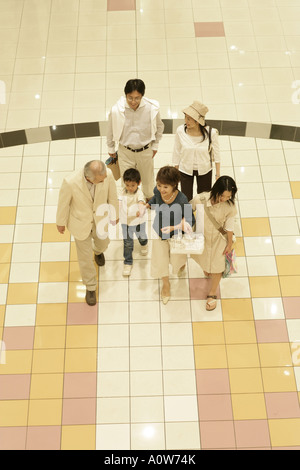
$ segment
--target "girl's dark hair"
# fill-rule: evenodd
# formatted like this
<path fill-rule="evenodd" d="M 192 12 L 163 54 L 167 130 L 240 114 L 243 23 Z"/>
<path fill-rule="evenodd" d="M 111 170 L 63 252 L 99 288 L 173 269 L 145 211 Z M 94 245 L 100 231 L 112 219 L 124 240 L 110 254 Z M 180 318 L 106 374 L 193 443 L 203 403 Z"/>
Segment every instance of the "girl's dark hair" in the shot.
<path fill-rule="evenodd" d="M 135 182 L 138 184 L 140 183 L 141 179 L 141 178 L 140 174 L 138 170 L 134 168 L 130 168 L 126 170 L 123 175 L 123 180 L 124 182 L 129 181 Z"/>
<path fill-rule="evenodd" d="M 231 197 L 227 202 L 230 204 L 234 204 L 235 196 L 237 191 L 237 187 L 235 181 L 229 176 L 222 176 L 217 179 L 217 180 L 213 186 L 210 193 L 210 199 L 217 200 L 219 196 L 220 196 L 225 192 L 223 191 L 227 191 L 231 192 Z"/>
<path fill-rule="evenodd" d="M 135 91 L 139 92 L 143 97 L 145 93 L 145 83 L 140 79 L 131 79 L 129 80 L 128 80 L 125 86 L 124 91 L 125 95 L 126 95 Z"/>
<path fill-rule="evenodd" d="M 156 182 L 158 182 L 162 184 L 166 184 L 170 185 L 174 187 L 174 189 L 178 189 L 178 185 L 180 181 L 180 173 L 178 169 L 172 166 L 167 165 L 159 169 L 159 170 L 156 177 Z"/>

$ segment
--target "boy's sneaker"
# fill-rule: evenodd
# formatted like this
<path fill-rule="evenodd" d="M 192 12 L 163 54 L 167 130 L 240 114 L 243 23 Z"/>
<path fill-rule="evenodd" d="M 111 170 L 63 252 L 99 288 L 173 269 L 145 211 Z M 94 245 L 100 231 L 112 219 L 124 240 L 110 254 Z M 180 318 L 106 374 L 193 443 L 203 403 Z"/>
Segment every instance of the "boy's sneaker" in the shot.
<path fill-rule="evenodd" d="M 147 245 L 141 246 L 141 250 L 140 251 L 141 255 L 146 256 L 148 253 L 148 243 Z"/>
<path fill-rule="evenodd" d="M 130 276 L 132 268 L 132 265 L 125 264 L 123 268 L 123 276 Z"/>

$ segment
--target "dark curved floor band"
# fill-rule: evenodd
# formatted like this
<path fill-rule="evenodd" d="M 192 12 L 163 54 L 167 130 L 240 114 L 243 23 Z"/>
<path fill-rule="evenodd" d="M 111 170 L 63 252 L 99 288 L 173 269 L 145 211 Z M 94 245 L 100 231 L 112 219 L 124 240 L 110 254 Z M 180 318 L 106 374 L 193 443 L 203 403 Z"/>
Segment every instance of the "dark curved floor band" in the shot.
<path fill-rule="evenodd" d="M 80 138 L 106 136 L 107 124 L 106 120 L 99 122 L 91 122 L 68 124 L 27 129 L 0 133 L 0 148 L 44 142 Z M 262 138 L 263 139 L 273 139 L 289 141 L 300 142 L 300 127 L 267 123 L 258 123 L 238 121 L 214 120 L 206 120 L 207 124 L 218 129 L 221 135 Z M 178 126 L 182 124 L 184 120 L 174 119 L 162 119 L 165 125 L 164 134 L 174 134 Z"/>

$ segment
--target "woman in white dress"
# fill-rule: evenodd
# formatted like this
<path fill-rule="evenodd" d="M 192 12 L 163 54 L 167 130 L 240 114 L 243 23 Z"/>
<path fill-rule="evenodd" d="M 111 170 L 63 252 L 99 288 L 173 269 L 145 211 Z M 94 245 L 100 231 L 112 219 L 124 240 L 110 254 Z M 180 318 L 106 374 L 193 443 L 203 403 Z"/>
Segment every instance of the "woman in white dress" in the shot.
<path fill-rule="evenodd" d="M 173 156 L 173 164 L 179 169 L 180 173 L 181 190 L 186 196 L 189 201 L 193 198 L 193 186 L 195 177 L 197 182 L 197 193 L 205 192 L 210 190 L 212 186 L 212 166 L 213 168 L 212 155 L 215 163 L 216 173 L 216 180 L 220 175 L 220 157 L 218 135 L 217 129 L 208 127 L 205 122 L 205 116 L 208 111 L 207 107 L 198 101 L 194 101 L 192 105 L 183 110 L 185 117 L 185 123 L 177 128 L 174 145 Z"/>
<path fill-rule="evenodd" d="M 223 228 L 226 232 L 225 236 L 220 232 L 204 210 L 204 252 L 200 255 L 190 255 L 202 268 L 206 277 L 212 277 L 211 285 L 209 293 L 207 296 L 206 310 L 211 310 L 215 309 L 217 304 L 217 291 L 225 266 L 225 255 L 232 250 L 232 242 L 234 227 L 234 218 L 237 212 L 235 205 L 235 197 L 237 190 L 235 182 L 230 176 L 221 176 L 215 183 L 210 192 L 205 192 L 197 195 L 191 202 L 193 210 L 197 210 L 197 205 L 202 204 L 206 205 L 207 210 L 212 218 L 214 218 L 218 225 Z"/>

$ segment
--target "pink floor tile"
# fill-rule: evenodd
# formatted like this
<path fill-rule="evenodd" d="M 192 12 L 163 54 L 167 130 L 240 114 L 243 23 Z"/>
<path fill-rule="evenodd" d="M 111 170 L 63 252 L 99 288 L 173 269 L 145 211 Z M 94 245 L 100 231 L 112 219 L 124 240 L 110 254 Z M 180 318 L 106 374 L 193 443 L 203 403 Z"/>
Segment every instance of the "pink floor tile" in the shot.
<path fill-rule="evenodd" d="M 270 445 L 270 440 L 268 424 L 267 420 L 246 420 L 244 421 L 236 421 L 234 422 L 236 438 L 237 448 L 269 448 L 271 444 Z"/>
<path fill-rule="evenodd" d="M 96 424 L 96 398 L 81 398 L 77 399 L 63 399 L 63 410 L 62 425 L 73 425 Z"/>
<path fill-rule="evenodd" d="M 231 401 L 231 394 L 222 394 L 220 395 L 198 395 L 198 407 L 199 417 L 200 421 L 216 421 L 221 420 L 228 421 L 233 420 L 232 408 Z"/>
<path fill-rule="evenodd" d="M 207 370 L 196 370 L 197 390 L 197 394 L 225 394 L 230 393 L 230 386 L 228 370 L 226 369 L 209 369 Z"/>
<path fill-rule="evenodd" d="M 225 36 L 225 32 L 223 22 L 196 22 L 194 23 L 195 29 L 195 33 L 196 37 L 223 37 Z"/>
<path fill-rule="evenodd" d="M 131 10 L 135 10 L 136 8 L 136 0 L 107 0 L 107 11 L 118 11 Z"/>
<path fill-rule="evenodd" d="M 205 279 L 199 278 L 194 278 L 189 280 L 190 290 L 190 296 L 192 300 L 204 300 L 206 299 L 210 289 L 211 280 L 209 279 L 203 278 Z M 217 297 L 220 298 L 220 291 L 218 287 Z"/>
<path fill-rule="evenodd" d="M 92 398 L 96 397 L 97 377 L 96 373 L 66 373 L 64 377 L 64 398 Z"/>
<path fill-rule="evenodd" d="M 200 422 L 200 433 L 201 449 L 234 449 L 235 447 L 234 425 L 232 421 L 210 421 L 208 422 Z"/>
<path fill-rule="evenodd" d="M 300 317 L 300 297 L 284 297 L 283 300 L 284 309 L 285 313 L 285 317 L 288 319 L 299 319 Z"/>
<path fill-rule="evenodd" d="M 266 406 L 267 410 L 268 418 L 287 418 L 300 418 L 300 410 L 298 396 L 297 392 L 286 392 L 284 393 L 265 393 Z"/>
<path fill-rule="evenodd" d="M 68 307 L 67 318 L 67 324 L 70 325 L 83 325 L 81 324 L 88 325 L 97 324 L 98 318 L 98 305 L 90 306 L 85 303 L 69 303 Z"/>
<path fill-rule="evenodd" d="M 0 427 L 0 450 L 25 450 L 26 436 L 26 432 L 27 428 L 25 427 Z"/>
<path fill-rule="evenodd" d="M 37 426 L 35 427 L 28 427 L 26 447 L 27 450 L 60 450 L 61 434 L 61 426 Z"/>
<path fill-rule="evenodd" d="M 24 350 L 33 348 L 34 338 L 34 327 L 5 327 L 3 331 L 3 340 L 5 344 L 6 350 Z"/>
<path fill-rule="evenodd" d="M 255 322 L 258 343 L 279 342 L 289 342 L 289 338 L 285 320 L 259 320 Z"/>
<path fill-rule="evenodd" d="M 31 377 L 29 374 L 19 375 L 6 375 L 0 376 L 0 399 L 3 400 L 14 400 L 12 399 L 24 400 L 28 399 L 30 394 L 30 385 Z"/>

